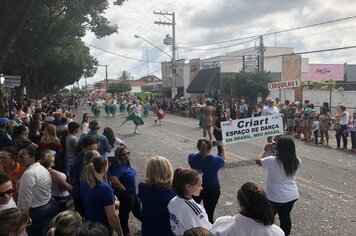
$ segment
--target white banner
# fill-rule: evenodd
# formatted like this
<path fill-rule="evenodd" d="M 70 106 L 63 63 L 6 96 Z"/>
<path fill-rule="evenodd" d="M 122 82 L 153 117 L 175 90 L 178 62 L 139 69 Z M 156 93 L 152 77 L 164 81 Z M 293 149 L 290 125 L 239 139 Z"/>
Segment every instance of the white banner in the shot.
<path fill-rule="evenodd" d="M 283 89 L 291 88 L 295 87 L 299 87 L 301 83 L 300 82 L 299 80 L 291 80 L 289 81 L 285 81 L 269 83 L 268 85 L 268 89 L 270 90 Z"/>
<path fill-rule="evenodd" d="M 250 118 L 221 122 L 223 141 L 225 144 L 229 144 L 239 142 L 248 141 L 254 139 L 271 136 L 282 135 L 284 134 L 283 123 L 282 117 L 280 115 L 276 116 L 262 116 Z"/>

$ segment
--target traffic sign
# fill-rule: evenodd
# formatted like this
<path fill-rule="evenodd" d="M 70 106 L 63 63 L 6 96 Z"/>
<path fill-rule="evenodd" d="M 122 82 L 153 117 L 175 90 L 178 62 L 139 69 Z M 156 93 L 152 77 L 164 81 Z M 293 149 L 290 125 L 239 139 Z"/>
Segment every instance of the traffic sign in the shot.
<path fill-rule="evenodd" d="M 5 81 L 4 86 L 7 87 L 19 87 L 21 83 L 21 76 L 7 75 L 3 76 L 5 77 Z"/>

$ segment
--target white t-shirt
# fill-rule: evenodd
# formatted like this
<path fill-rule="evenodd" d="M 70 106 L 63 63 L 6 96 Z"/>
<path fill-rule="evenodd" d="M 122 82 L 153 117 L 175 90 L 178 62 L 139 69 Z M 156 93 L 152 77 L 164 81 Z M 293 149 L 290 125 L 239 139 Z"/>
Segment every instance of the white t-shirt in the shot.
<path fill-rule="evenodd" d="M 257 222 L 253 219 L 240 214 L 238 214 L 232 217 L 228 216 L 229 217 L 223 217 L 217 220 L 210 230 L 211 234 L 212 232 L 214 236 L 269 236 L 284 236 L 285 234 L 281 228 L 274 224 L 270 226 L 266 226 L 261 223 Z"/>
<path fill-rule="evenodd" d="M 171 229 L 173 233 L 177 236 L 183 235 L 186 230 L 196 227 L 202 227 L 210 230 L 211 226 L 212 226 L 208 219 L 208 217 L 204 207 L 198 204 L 192 199 L 187 200 L 176 196 L 169 202 L 168 207 L 170 218 Z"/>
<path fill-rule="evenodd" d="M 293 177 L 289 177 L 286 175 L 282 164 L 279 164 L 275 156 L 270 156 L 261 159 L 262 167 L 267 168 L 268 172 L 267 180 L 266 195 L 268 200 L 279 203 L 284 203 L 289 202 L 295 200 L 299 198 L 299 194 L 296 181 L 296 176 L 299 170 L 299 168 Z M 300 159 L 298 163 L 301 163 Z"/>
<path fill-rule="evenodd" d="M 316 131 L 320 129 L 320 122 L 316 120 L 317 121 L 313 121 L 313 131 Z"/>
<path fill-rule="evenodd" d="M 342 125 L 347 125 L 349 122 L 349 114 L 346 110 L 344 116 L 340 117 L 340 119 L 339 124 Z"/>
<path fill-rule="evenodd" d="M 279 111 L 277 107 L 275 106 L 271 107 L 267 106 L 265 106 L 262 111 L 261 116 L 274 115 L 278 115 L 279 113 Z"/>
<path fill-rule="evenodd" d="M 86 134 L 90 131 L 89 127 L 89 123 L 87 122 L 83 122 L 81 126 L 81 128 L 82 134 Z"/>
<path fill-rule="evenodd" d="M 141 105 L 137 105 L 135 104 L 133 105 L 129 108 L 133 109 L 133 111 L 135 115 L 135 116 L 140 117 L 142 117 L 142 107 Z"/>
<path fill-rule="evenodd" d="M 106 152 L 105 155 L 106 158 L 115 156 L 115 151 L 118 146 L 124 143 L 121 139 L 117 138 L 115 138 L 115 141 L 113 147 L 112 147 L 110 152 Z"/>

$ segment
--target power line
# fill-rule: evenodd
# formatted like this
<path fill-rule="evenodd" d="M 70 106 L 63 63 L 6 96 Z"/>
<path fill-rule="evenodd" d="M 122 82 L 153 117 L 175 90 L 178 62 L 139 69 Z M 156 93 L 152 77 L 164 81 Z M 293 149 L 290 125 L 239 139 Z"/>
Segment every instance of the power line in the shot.
<path fill-rule="evenodd" d="M 201 49 L 196 49 L 188 47 L 182 47 L 178 48 L 178 50 L 180 49 L 192 51 L 195 50 L 215 50 L 227 48 L 236 46 L 244 44 L 250 42 L 257 40 L 257 37 L 256 37 L 251 40 L 246 41 L 239 43 L 231 45 L 224 46 L 220 47 L 213 48 Z"/>
<path fill-rule="evenodd" d="M 338 18 L 340 19 L 326 21 L 324 22 L 317 23 L 309 25 L 297 27 L 289 29 L 282 30 L 274 32 L 267 33 L 263 34 L 263 36 L 267 36 L 276 34 L 288 32 L 301 29 L 309 28 L 321 25 L 333 23 L 337 22 L 351 19 L 356 18 L 356 16 L 349 16 L 351 17 Z"/>
<path fill-rule="evenodd" d="M 348 49 L 352 49 L 356 48 L 356 45 L 352 45 L 354 46 L 348 46 L 335 48 L 323 49 L 309 51 L 305 51 L 293 53 L 281 54 L 280 55 L 266 56 L 265 59 L 278 57 L 292 55 L 297 55 L 308 54 L 317 53 L 333 51 L 344 50 Z"/>
<path fill-rule="evenodd" d="M 354 46 L 348 46 L 336 48 L 322 49 L 309 51 L 305 51 L 293 53 L 279 54 L 280 55 L 265 56 L 264 59 L 268 59 L 285 56 L 293 55 L 297 55 L 308 54 L 325 52 L 334 51 L 351 49 L 355 49 L 356 47 L 356 45 L 352 45 Z M 215 61 L 211 61 L 212 63 L 215 62 L 219 61 L 220 62 L 229 62 L 242 61 L 242 54 L 240 59 L 239 56 L 234 57 L 227 59 L 223 59 Z M 204 60 L 205 59 L 201 60 L 204 64 Z M 252 52 L 255 50 L 252 50 L 248 52 Z M 207 63 L 210 62 L 209 60 Z"/>
<path fill-rule="evenodd" d="M 127 71 L 131 71 L 142 66 L 146 65 L 146 64 L 151 62 L 156 59 L 166 54 L 161 53 L 163 54 L 159 54 L 161 55 L 155 57 L 148 61 L 145 61 L 145 63 L 143 63 L 137 66 L 135 66 L 127 70 Z M 166 53 L 171 52 L 169 51 L 171 50 L 164 52 Z"/>
<path fill-rule="evenodd" d="M 328 24 L 337 22 L 351 19 L 356 18 L 356 16 L 349 16 L 351 17 L 346 17 L 333 20 L 326 21 L 309 25 L 301 26 L 289 29 L 282 30 L 268 33 L 262 34 L 263 36 L 267 36 L 276 34 L 283 33 L 296 30 L 313 27 L 320 25 Z M 189 48 L 196 47 L 206 46 L 210 45 L 219 44 L 236 41 L 244 40 L 258 37 L 260 35 L 253 35 L 255 36 L 250 36 L 239 38 L 227 40 L 220 41 L 209 43 L 200 44 L 189 46 Z"/>
<path fill-rule="evenodd" d="M 83 43 L 86 45 L 93 48 L 103 51 L 116 56 L 131 60 L 139 61 L 143 62 L 147 62 L 145 60 L 134 58 L 126 56 L 113 52 L 109 51 L 105 49 L 100 48 L 96 46 L 86 43 Z M 160 63 L 162 62 L 158 62 L 152 61 L 152 63 Z"/>

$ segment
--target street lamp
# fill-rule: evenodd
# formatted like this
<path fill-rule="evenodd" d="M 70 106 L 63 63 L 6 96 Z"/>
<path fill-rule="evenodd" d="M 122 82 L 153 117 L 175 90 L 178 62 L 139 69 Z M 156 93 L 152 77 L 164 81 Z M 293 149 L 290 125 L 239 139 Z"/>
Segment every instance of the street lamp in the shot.
<path fill-rule="evenodd" d="M 135 38 L 139 38 L 143 40 L 155 48 L 162 52 L 166 55 L 170 57 L 172 61 L 172 65 L 173 63 L 173 59 L 174 61 L 173 57 L 168 54 L 161 49 L 157 46 L 152 43 L 143 37 L 138 35 L 134 35 Z M 153 81 L 153 90 L 155 90 L 155 78 Z M 172 87 L 173 89 L 174 85 L 172 82 Z M 172 80 L 173 82 L 173 77 Z"/>
<path fill-rule="evenodd" d="M 148 40 L 143 37 L 138 35 L 134 35 L 135 38 L 139 38 L 143 40 L 157 49 L 162 52 L 166 55 L 170 57 L 172 60 L 172 56 L 168 54 L 158 47 L 152 43 L 148 41 Z"/>

